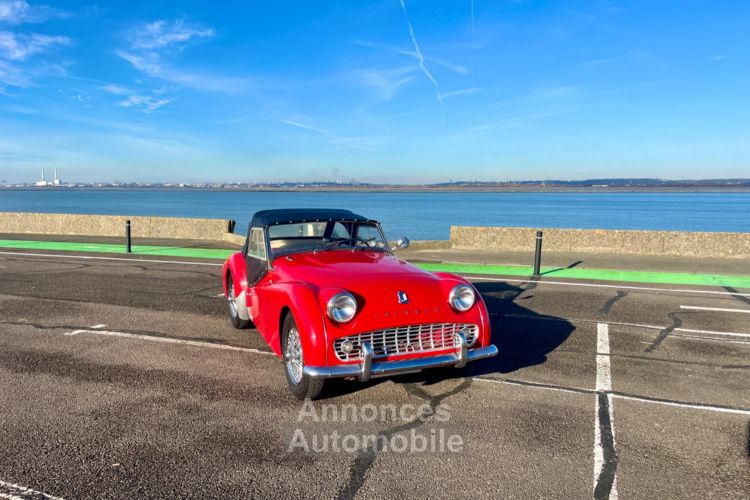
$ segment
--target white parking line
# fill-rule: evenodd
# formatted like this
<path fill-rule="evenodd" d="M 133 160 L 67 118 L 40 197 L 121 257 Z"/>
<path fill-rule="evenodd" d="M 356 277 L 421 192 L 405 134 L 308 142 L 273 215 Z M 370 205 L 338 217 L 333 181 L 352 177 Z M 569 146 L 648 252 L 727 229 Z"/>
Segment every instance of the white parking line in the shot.
<path fill-rule="evenodd" d="M 471 377 L 473 380 L 495 384 L 525 387 L 534 389 L 549 390 L 557 392 L 563 392 L 577 394 L 591 394 L 595 392 L 590 389 L 579 387 L 569 387 L 538 383 L 516 380 L 490 378 L 486 378 L 481 376 L 474 376 L 476 377 Z"/>
<path fill-rule="evenodd" d="M 750 344 L 750 340 L 731 340 L 726 338 L 716 337 L 707 337 L 691 335 L 681 334 L 675 334 L 674 331 L 671 335 L 672 337 L 676 337 L 693 340 L 707 341 L 727 343 L 746 345 Z M 649 345 L 653 342 L 644 342 Z"/>
<path fill-rule="evenodd" d="M 692 310 L 707 311 L 720 312 L 741 313 L 750 314 L 750 309 L 744 309 L 724 308 L 706 307 L 700 306 L 680 305 L 680 308 L 686 310 Z"/>
<path fill-rule="evenodd" d="M 727 332 L 706 330 L 693 329 L 681 328 L 676 328 L 672 331 L 678 332 L 695 333 L 716 336 L 725 336 L 746 338 L 750 338 L 750 333 Z"/>
<path fill-rule="evenodd" d="M 615 439 L 612 399 L 609 393 L 611 389 L 611 373 L 608 323 L 598 323 L 597 328 L 596 383 L 595 388 L 598 394 L 595 406 L 594 463 L 594 491 L 597 498 L 604 496 L 611 499 L 617 499 L 617 485 Z M 604 418 L 601 417 L 604 411 Z"/>
<path fill-rule="evenodd" d="M 575 318 L 568 318 L 546 317 L 509 313 L 504 316 L 511 317 L 536 320 L 575 323 L 575 322 L 584 323 L 599 323 L 598 320 Z M 674 332 L 698 333 L 715 336 L 724 336 L 750 338 L 750 333 L 740 332 L 728 332 L 707 330 L 680 328 L 674 328 Z M 666 326 L 653 325 L 611 321 L 607 324 L 612 325 L 640 328 L 659 330 L 663 330 Z"/>
<path fill-rule="evenodd" d="M 63 500 L 62 498 L 54 496 L 12 483 L 0 481 L 0 498 L 4 499 L 13 500 L 39 499 L 46 500 Z"/>
<path fill-rule="evenodd" d="M 741 409 L 720 407 L 708 404 L 699 404 L 686 402 L 668 401 L 654 398 L 654 399 L 632 395 L 627 395 L 614 393 L 610 395 L 613 398 L 661 405 L 696 410 L 703 410 L 721 413 L 735 414 L 737 415 L 750 416 L 750 410 L 745 410 Z"/>
<path fill-rule="evenodd" d="M 703 404 L 687 402 L 666 400 L 665 399 L 641 397 L 636 395 L 610 393 L 610 396 L 615 399 L 621 399 L 667 406 L 722 413 L 736 414 L 746 416 L 750 416 L 750 410 L 735 408 L 730 408 L 708 404 Z M 472 378 L 477 381 L 503 385 L 507 385 L 519 387 L 583 395 L 596 393 L 591 389 L 576 387 L 569 387 L 526 381 L 488 378 L 478 376 Z"/>
<path fill-rule="evenodd" d="M 172 338 L 168 337 L 159 337 L 155 336 L 103 330 L 96 330 L 79 329 L 64 334 L 69 336 L 81 334 L 91 334 L 145 340 L 158 342 L 179 344 L 199 347 L 239 351 L 267 355 L 273 355 L 272 352 L 258 350 L 258 349 L 240 347 L 223 344 Z"/>
<path fill-rule="evenodd" d="M 610 359 L 609 336 L 609 328 L 607 323 L 597 323 L 597 354 L 596 358 L 597 370 L 595 391 L 611 391 L 611 374 Z"/>
<path fill-rule="evenodd" d="M 582 287 L 603 288 L 626 290 L 670 292 L 705 294 L 750 297 L 750 293 L 707 290 L 685 289 L 675 289 L 626 285 L 595 284 L 593 283 L 579 283 L 539 280 L 495 278 L 491 278 L 471 275 L 463 275 L 472 280 L 478 280 L 494 282 L 530 283 L 554 285 Z"/>

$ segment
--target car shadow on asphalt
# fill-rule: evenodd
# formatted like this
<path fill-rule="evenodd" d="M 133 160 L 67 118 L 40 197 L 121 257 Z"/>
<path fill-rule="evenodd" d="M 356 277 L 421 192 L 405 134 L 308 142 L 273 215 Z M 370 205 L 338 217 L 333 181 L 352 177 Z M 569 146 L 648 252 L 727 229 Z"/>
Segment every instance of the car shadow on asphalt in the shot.
<path fill-rule="evenodd" d="M 522 302 L 531 298 L 537 284 L 532 282 L 519 287 L 503 282 L 482 282 L 473 284 L 483 297 L 490 315 L 492 335 L 492 343 L 500 350 L 496 357 L 471 363 L 465 370 L 456 370 L 452 368 L 427 370 L 419 373 L 403 375 L 389 378 L 397 383 L 418 383 L 429 385 L 453 378 L 485 375 L 497 373 L 504 374 L 512 373 L 526 367 L 544 364 L 548 360 L 548 355 L 564 343 L 575 330 L 575 326 L 563 318 L 539 314 L 525 307 Z M 329 383 L 322 397 L 334 397 L 359 391 L 383 383 L 387 379 L 374 379 L 365 384 L 333 379 Z"/>
<path fill-rule="evenodd" d="M 538 283 L 532 282 L 520 287 L 501 282 L 486 282 L 474 284 L 486 303 L 491 318 L 492 342 L 498 349 L 499 353 L 496 357 L 474 363 L 469 367 L 468 374 L 479 375 L 491 373 L 510 373 L 526 367 L 543 364 L 547 361 L 547 356 L 565 342 L 575 329 L 575 326 L 564 318 L 539 314 L 523 306 L 523 302 L 531 298 Z"/>

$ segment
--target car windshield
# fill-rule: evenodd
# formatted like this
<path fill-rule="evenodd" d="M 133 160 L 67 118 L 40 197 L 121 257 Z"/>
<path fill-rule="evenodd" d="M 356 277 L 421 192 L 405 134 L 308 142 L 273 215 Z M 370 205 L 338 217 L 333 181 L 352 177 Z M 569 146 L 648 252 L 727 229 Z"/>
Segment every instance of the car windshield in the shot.
<path fill-rule="evenodd" d="M 269 227 L 268 232 L 272 256 L 276 257 L 283 255 L 308 251 L 325 251 L 339 249 L 389 251 L 388 243 L 383 238 L 379 226 L 374 223 L 364 223 L 340 221 L 335 222 L 311 222 L 273 225 Z"/>

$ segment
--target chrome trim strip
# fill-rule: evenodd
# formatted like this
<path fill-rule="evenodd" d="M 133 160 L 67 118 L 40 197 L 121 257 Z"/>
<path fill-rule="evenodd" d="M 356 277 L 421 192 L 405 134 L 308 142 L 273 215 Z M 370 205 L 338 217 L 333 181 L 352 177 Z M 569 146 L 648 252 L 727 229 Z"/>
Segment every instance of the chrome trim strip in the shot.
<path fill-rule="evenodd" d="M 461 354 L 458 354 L 447 354 L 422 358 L 376 363 L 371 362 L 369 373 L 371 378 L 417 372 L 424 369 L 451 366 L 458 366 Z M 304 373 L 313 378 L 329 378 L 350 377 L 361 378 L 363 374 L 363 367 L 365 363 L 361 363 L 326 367 L 327 366 L 304 366 Z M 493 344 L 489 346 L 466 351 L 465 363 L 496 356 L 499 350 Z"/>

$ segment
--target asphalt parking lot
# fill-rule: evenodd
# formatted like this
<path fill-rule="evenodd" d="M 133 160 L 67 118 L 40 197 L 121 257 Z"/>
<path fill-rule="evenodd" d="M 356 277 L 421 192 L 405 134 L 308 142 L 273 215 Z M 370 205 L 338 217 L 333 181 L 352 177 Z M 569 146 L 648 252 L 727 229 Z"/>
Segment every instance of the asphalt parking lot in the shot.
<path fill-rule="evenodd" d="M 312 408 L 373 407 L 443 408 L 449 418 L 379 418 L 372 421 L 318 421 L 287 390 L 282 366 L 254 330 L 235 331 L 227 321 L 216 262 L 2 251 L 0 255 L 0 498 L 43 498 L 42 494 L 65 498 L 201 497 L 380 498 L 388 496 L 445 498 L 592 497 L 750 498 L 750 290 L 474 277 L 493 317 L 493 340 L 501 352 L 497 358 L 474 364 L 468 372 L 440 371 L 361 383 L 338 380 Z M 464 443 L 458 452 L 306 451 L 289 447 L 298 428 L 308 437 L 350 433 L 392 436 L 417 432 L 427 436 L 458 435 Z"/>

